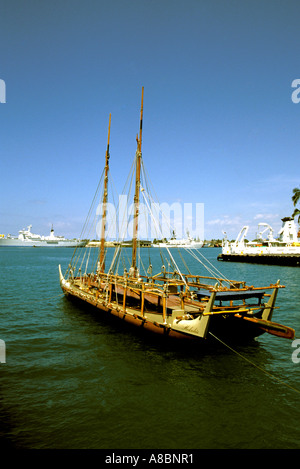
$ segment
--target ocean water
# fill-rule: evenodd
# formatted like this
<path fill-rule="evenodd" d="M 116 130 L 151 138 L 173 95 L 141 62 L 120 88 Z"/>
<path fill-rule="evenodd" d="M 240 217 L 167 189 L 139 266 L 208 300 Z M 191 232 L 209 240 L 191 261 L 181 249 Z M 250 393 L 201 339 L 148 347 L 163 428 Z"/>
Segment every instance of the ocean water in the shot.
<path fill-rule="evenodd" d="M 300 364 L 291 358 L 297 356 L 291 341 L 266 334 L 249 344 L 231 349 L 220 343 L 212 347 L 196 347 L 168 346 L 154 337 L 142 334 L 137 329 L 121 325 L 117 322 L 103 318 L 99 312 L 83 309 L 64 298 L 59 286 L 58 263 L 65 269 L 73 252 L 69 249 L 1 248 L 0 253 L 1 285 L 0 308 L 0 339 L 6 343 L 6 361 L 0 364 L 0 426 L 1 448 L 36 449 L 292 449 L 300 447 Z M 296 328 L 296 336 L 300 339 L 300 269 L 291 267 L 222 263 L 217 261 L 218 248 L 200 250 L 227 278 L 247 280 L 248 285 L 265 286 L 280 279 L 286 288 L 279 291 L 277 304 L 281 308 L 274 313 L 273 320 Z M 142 251 L 146 261 L 149 250 Z"/>

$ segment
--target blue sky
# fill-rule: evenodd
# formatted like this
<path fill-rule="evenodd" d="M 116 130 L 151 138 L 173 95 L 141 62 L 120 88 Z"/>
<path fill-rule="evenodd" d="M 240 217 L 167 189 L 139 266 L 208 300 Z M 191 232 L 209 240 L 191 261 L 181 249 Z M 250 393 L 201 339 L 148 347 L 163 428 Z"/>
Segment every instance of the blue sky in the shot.
<path fill-rule="evenodd" d="M 250 225 L 249 237 L 256 232 L 258 222 L 269 222 L 276 232 L 281 226 L 281 218 L 292 214 L 292 189 L 299 185 L 300 105 L 292 102 L 292 81 L 300 77 L 299 41 L 300 37 L 299 21 L 300 5 L 299 1 L 255 0 L 59 0 L 0 0 L 0 78 L 6 82 L 6 103 L 0 103 L 0 233 L 15 233 L 30 223 L 34 232 L 47 235 L 52 222 L 57 234 L 79 236 L 103 168 L 107 137 L 108 115 L 112 114 L 111 128 L 110 167 L 115 186 L 122 191 L 136 148 L 135 136 L 138 131 L 141 89 L 144 85 L 143 159 L 159 202 L 204 203 L 206 239 L 221 238 L 223 229 L 233 239 L 245 223 Z"/>

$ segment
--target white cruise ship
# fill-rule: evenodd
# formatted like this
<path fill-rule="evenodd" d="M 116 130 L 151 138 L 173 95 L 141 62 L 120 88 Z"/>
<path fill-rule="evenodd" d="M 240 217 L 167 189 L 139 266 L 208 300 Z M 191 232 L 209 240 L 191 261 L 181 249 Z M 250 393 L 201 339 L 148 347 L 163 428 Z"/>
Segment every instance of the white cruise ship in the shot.
<path fill-rule="evenodd" d="M 55 236 L 53 226 L 49 236 L 42 236 L 31 232 L 32 225 L 28 225 L 27 229 L 20 230 L 18 237 L 14 237 L 9 234 L 7 236 L 3 235 L 0 235 L 0 247 L 70 247 L 85 246 L 86 241 L 82 241 L 78 239 L 67 239 L 63 236 Z"/>
<path fill-rule="evenodd" d="M 190 237 L 189 233 L 187 231 L 187 238 L 183 239 L 176 239 L 175 232 L 173 232 L 173 235 L 171 239 L 165 242 L 161 242 L 155 243 L 152 244 L 153 247 L 164 248 L 179 248 L 194 249 L 198 249 L 202 247 L 204 242 L 200 240 L 198 241 Z"/>

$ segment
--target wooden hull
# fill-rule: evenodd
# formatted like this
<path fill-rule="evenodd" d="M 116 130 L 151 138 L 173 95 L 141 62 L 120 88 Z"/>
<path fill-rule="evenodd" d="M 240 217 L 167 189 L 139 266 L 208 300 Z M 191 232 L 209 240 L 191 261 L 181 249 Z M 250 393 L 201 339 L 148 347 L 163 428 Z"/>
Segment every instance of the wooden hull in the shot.
<path fill-rule="evenodd" d="M 182 331 L 176 330 L 168 323 L 164 324 L 158 320 L 151 320 L 147 317 L 147 313 L 142 316 L 139 311 L 132 308 L 128 308 L 124 311 L 121 305 L 117 305 L 113 303 L 106 303 L 87 293 L 74 290 L 62 286 L 65 296 L 69 299 L 76 302 L 82 307 L 91 306 L 105 315 L 101 317 L 106 317 L 110 315 L 120 320 L 120 323 L 124 322 L 150 333 L 158 335 L 166 339 L 193 342 L 209 343 L 217 338 L 231 343 L 243 343 L 248 342 L 260 336 L 266 332 L 271 332 L 265 325 L 260 323 L 261 319 L 257 317 L 252 321 L 246 321 L 244 318 L 233 315 L 229 317 L 224 317 L 220 314 L 212 315 L 210 318 L 208 332 L 203 338 L 192 334 L 187 331 Z M 283 331 L 281 337 L 288 337 L 289 333 L 285 336 Z M 264 323 L 272 324 L 269 320 Z"/>
<path fill-rule="evenodd" d="M 232 342 L 246 342 L 267 332 L 277 336 L 292 339 L 294 335 L 294 330 L 271 321 L 279 284 L 270 286 L 273 290 L 267 303 L 261 304 L 262 290 L 231 289 L 223 291 L 213 289 L 203 297 L 204 294 L 200 288 L 197 300 L 189 298 L 183 299 L 172 290 L 167 294 L 165 290 L 159 290 L 157 284 L 150 285 L 134 279 L 134 281 L 115 277 L 108 279 L 106 275 L 107 283 L 100 278 L 96 279 L 92 277 L 84 279 L 80 278 L 71 278 L 66 280 L 62 275 L 59 265 L 60 281 L 61 287 L 66 296 L 83 304 L 89 305 L 107 315 L 111 315 L 122 322 L 135 326 L 143 330 L 166 338 L 192 341 L 205 342 L 215 338 Z M 259 300 L 258 304 L 233 306 L 234 300 L 241 300 L 244 295 L 244 299 L 253 297 Z M 229 300 L 231 306 L 223 307 L 221 303 Z M 220 304 L 215 306 L 216 299 Z"/>
<path fill-rule="evenodd" d="M 105 304 L 83 294 L 77 294 L 63 288 L 64 293 L 67 298 L 78 303 L 82 306 L 90 305 L 98 310 L 121 320 L 121 321 L 140 328 L 146 331 L 163 336 L 176 339 L 195 340 L 205 340 L 202 338 L 193 336 L 183 332 L 172 330 L 168 324 L 163 324 L 157 321 L 151 321 L 146 317 L 133 312 L 125 311 L 120 307 L 110 304 Z"/>

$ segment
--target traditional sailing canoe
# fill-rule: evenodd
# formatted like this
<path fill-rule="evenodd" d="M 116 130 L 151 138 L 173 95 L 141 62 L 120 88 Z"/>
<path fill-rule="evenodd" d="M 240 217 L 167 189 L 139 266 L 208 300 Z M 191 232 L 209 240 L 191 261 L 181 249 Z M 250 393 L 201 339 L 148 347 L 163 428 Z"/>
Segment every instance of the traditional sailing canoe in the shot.
<path fill-rule="evenodd" d="M 133 231 L 131 264 L 119 274 L 119 263 L 122 247 L 119 242 L 109 267 L 106 269 L 106 252 L 105 243 L 106 219 L 108 196 L 109 158 L 111 116 L 109 116 L 108 138 L 103 179 L 102 212 L 100 247 L 93 265 L 93 269 L 88 271 L 90 257 L 87 253 L 87 248 L 83 248 L 83 260 L 79 263 L 76 249 L 69 266 L 64 276 L 59 265 L 60 285 L 66 297 L 78 301 L 83 305 L 91 305 L 104 315 L 109 314 L 138 327 L 169 339 L 182 339 L 204 341 L 214 337 L 242 342 L 261 335 L 266 332 L 275 336 L 292 339 L 295 333 L 292 328 L 272 322 L 277 294 L 281 286 L 279 281 L 265 287 L 246 286 L 246 282 L 227 279 L 221 276 L 206 276 L 182 272 L 178 267 L 171 252 L 167 249 L 169 256 L 168 265 L 172 266 L 174 270 L 167 271 L 164 265 L 156 274 L 152 274 L 152 266 L 150 258 L 148 268 L 143 275 L 139 271 L 137 261 L 140 196 L 144 191 L 141 185 L 142 155 L 143 89 L 142 91 L 139 134 L 137 138 L 137 148 L 135 158 L 135 182 Z M 203 260 L 198 255 L 199 265 L 203 266 Z M 198 257 L 193 249 L 193 260 Z M 212 272 L 213 266 L 209 265 L 209 271 Z M 84 273 L 81 269 L 85 265 Z"/>

